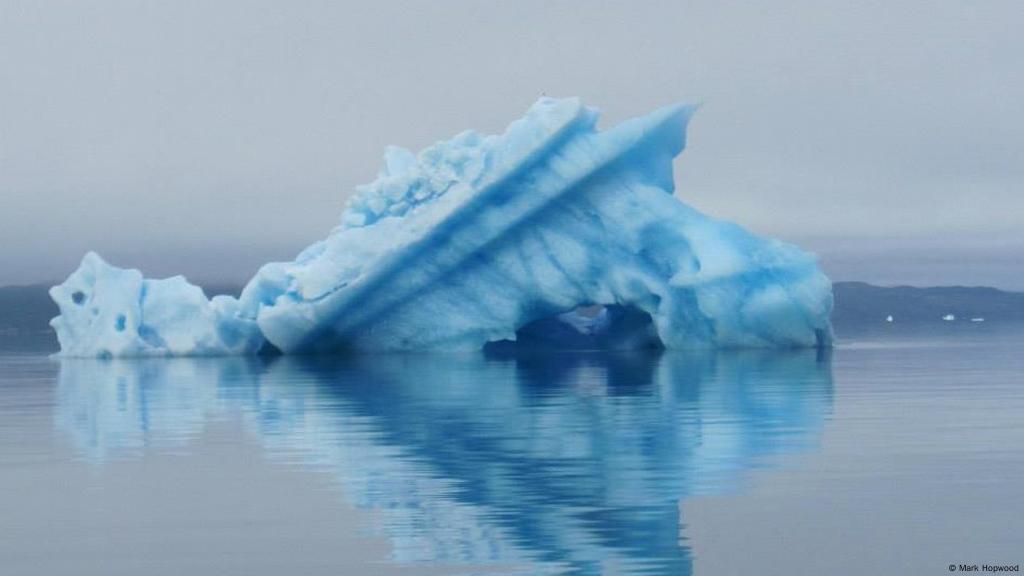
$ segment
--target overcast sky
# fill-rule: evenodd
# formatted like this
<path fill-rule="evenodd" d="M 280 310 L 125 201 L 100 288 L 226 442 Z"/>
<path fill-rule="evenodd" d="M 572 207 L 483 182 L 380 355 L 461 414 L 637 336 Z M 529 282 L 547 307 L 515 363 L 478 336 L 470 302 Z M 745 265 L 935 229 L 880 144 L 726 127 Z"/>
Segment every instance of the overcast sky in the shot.
<path fill-rule="evenodd" d="M 387 143 L 417 149 L 467 128 L 498 133 L 540 96 L 578 96 L 604 111 L 604 127 L 677 100 L 704 104 L 691 125 L 690 145 L 677 162 L 678 196 L 702 210 L 817 251 L 833 280 L 862 279 L 885 284 L 986 284 L 1024 290 L 1024 66 L 1024 1 L 700 2 L 245 2 L 181 1 L 69 2 L 0 0 L 0 284 L 52 281 L 68 275 L 86 250 L 95 249 L 112 262 L 158 276 L 182 273 L 199 282 L 243 281 L 264 261 L 286 259 L 333 228 L 353 186 L 374 179 Z"/>

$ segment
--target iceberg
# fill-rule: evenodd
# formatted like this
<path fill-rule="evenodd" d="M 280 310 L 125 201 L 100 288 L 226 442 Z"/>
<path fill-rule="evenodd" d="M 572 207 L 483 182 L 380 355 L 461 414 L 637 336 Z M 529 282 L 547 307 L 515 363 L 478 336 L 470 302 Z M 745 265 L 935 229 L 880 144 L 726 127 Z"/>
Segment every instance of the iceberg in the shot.
<path fill-rule="evenodd" d="M 657 347 L 686 349 L 733 347 L 818 347 L 830 345 L 831 284 L 811 255 L 788 243 L 756 236 L 737 225 L 706 216 L 674 197 L 673 160 L 683 149 L 692 106 L 670 106 L 606 130 L 597 130 L 598 111 L 575 99 L 541 99 L 499 136 L 465 132 L 416 153 L 389 146 L 378 179 L 355 190 L 337 227 L 290 262 L 266 263 L 237 297 L 208 297 L 183 278 L 145 279 L 139 271 L 116 268 L 90 252 L 67 280 L 49 291 L 61 312 L 52 322 L 64 356 L 145 356 L 417 350 L 474 350 L 488 346 Z"/>

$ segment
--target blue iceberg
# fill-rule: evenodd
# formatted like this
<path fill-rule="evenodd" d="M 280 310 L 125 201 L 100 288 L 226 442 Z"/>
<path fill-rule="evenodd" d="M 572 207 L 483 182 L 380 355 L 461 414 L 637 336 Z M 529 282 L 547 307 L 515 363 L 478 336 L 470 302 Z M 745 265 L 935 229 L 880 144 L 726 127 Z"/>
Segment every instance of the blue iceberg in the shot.
<path fill-rule="evenodd" d="M 692 107 L 670 106 L 604 131 L 597 130 L 598 112 L 575 99 L 543 98 L 501 135 L 484 136 L 470 130 L 415 154 L 402 148 L 388 147 L 378 179 L 357 189 L 331 235 L 304 249 L 293 262 L 265 264 L 237 298 L 222 295 L 210 299 L 183 278 L 145 279 L 139 271 L 115 268 L 90 252 L 66 282 L 50 290 L 62 313 L 51 322 L 66 356 L 144 356 L 411 350 L 460 350 L 507 346 L 628 348 L 809 347 L 830 345 L 831 284 L 812 256 L 789 244 L 756 236 L 734 224 L 707 217 L 674 197 L 672 161 L 682 151 Z"/>

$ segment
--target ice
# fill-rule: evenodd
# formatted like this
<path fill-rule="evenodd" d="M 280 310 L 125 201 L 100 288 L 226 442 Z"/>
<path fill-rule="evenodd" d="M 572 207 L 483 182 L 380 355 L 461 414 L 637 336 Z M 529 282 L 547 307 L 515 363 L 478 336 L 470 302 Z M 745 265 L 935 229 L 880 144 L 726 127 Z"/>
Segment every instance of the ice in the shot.
<path fill-rule="evenodd" d="M 258 350 L 263 341 L 254 322 L 244 320 L 237 314 L 238 302 L 231 297 L 216 297 L 210 302 L 199 287 L 190 284 L 181 276 L 158 280 L 144 279 L 138 270 L 124 270 L 109 265 L 96 254 L 91 252 L 84 257 L 79 268 L 62 284 L 50 289 L 50 295 L 59 304 L 61 314 L 50 322 L 57 333 L 63 356 L 92 356 L 203 355 L 244 353 Z"/>
<path fill-rule="evenodd" d="M 117 269 L 90 252 L 67 282 L 50 290 L 62 313 L 53 322 L 65 356 L 243 354 L 271 350 L 287 353 L 329 353 L 347 351 L 480 349 L 490 344 L 589 347 L 663 346 L 671 348 L 826 346 L 830 341 L 831 284 L 810 255 L 789 244 L 757 237 L 737 225 L 707 217 L 674 197 L 672 161 L 682 151 L 692 107 L 671 106 L 603 131 L 596 130 L 598 112 L 574 99 L 543 98 L 500 136 L 485 136 L 469 131 L 414 154 L 398 147 L 388 147 L 378 179 L 357 189 L 331 235 L 303 250 L 293 262 L 265 264 L 237 299 L 221 296 L 211 300 L 181 277 L 146 281 L 138 271 Z"/>

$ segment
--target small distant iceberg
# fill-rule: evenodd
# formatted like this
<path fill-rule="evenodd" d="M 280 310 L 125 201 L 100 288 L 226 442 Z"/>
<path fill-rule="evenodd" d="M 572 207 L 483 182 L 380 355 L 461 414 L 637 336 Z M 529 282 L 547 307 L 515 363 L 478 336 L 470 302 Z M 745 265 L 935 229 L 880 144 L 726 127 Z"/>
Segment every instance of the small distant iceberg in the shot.
<path fill-rule="evenodd" d="M 942 320 L 951 322 L 956 320 L 956 316 L 953 314 L 947 314 L 942 317 Z"/>
<path fill-rule="evenodd" d="M 888 315 L 886 318 L 886 322 L 890 323 L 894 322 L 894 318 L 892 315 Z"/>
<path fill-rule="evenodd" d="M 102 357 L 279 353 L 298 354 L 396 350 L 474 350 L 496 342 L 515 342 L 526 328 L 617 346 L 637 344 L 682 349 L 729 347 L 817 347 L 831 345 L 832 288 L 812 255 L 778 240 L 758 237 L 737 225 L 706 216 L 674 197 L 673 159 L 683 150 L 691 106 L 671 106 L 603 131 L 597 129 L 598 112 L 575 99 L 542 99 L 502 134 L 486 136 L 469 130 L 418 153 L 389 146 L 378 179 L 357 189 L 331 235 L 305 249 L 292 262 L 266 263 L 237 298 L 221 295 L 211 299 L 181 276 L 157 281 L 110 265 L 93 252 L 86 255 L 77 271 L 49 292 L 61 311 L 53 321 L 63 355 Z M 592 317 L 573 310 L 609 310 Z"/>
<path fill-rule="evenodd" d="M 986 318 L 982 317 L 973 317 L 969 320 L 972 322 L 984 322 Z"/>

